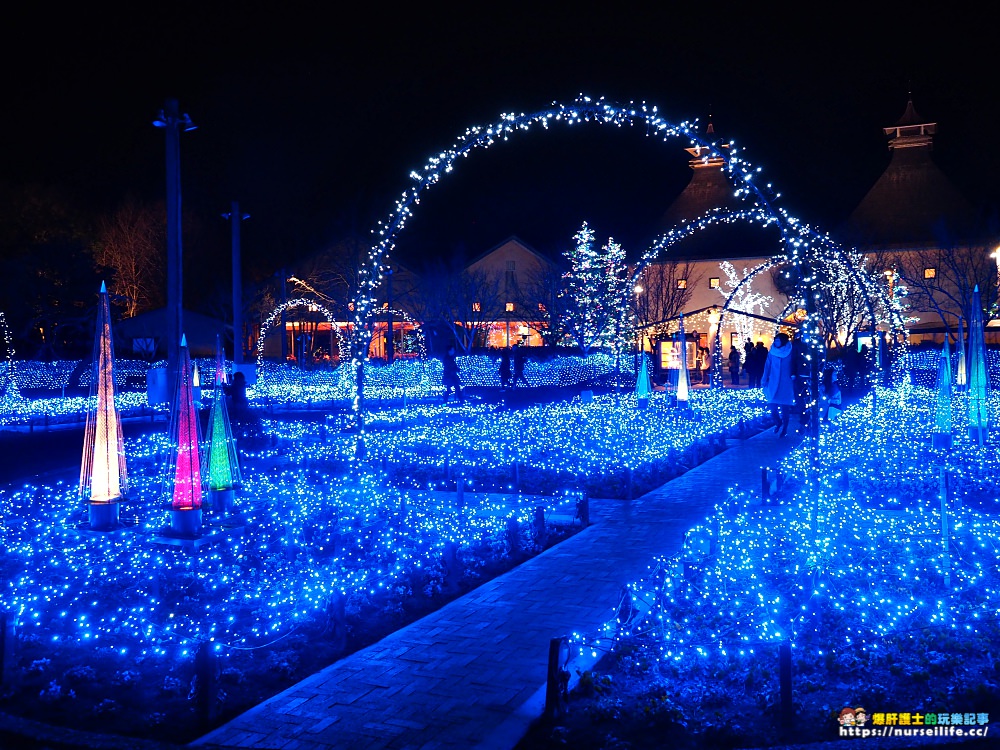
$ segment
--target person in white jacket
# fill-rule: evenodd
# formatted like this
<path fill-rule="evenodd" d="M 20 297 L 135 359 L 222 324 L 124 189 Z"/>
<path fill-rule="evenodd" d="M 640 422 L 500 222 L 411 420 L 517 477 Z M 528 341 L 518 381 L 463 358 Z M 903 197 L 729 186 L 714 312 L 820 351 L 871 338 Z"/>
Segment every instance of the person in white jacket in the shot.
<path fill-rule="evenodd" d="M 774 430 L 781 438 L 787 434 L 792 408 L 795 404 L 795 393 L 793 371 L 792 345 L 787 334 L 782 332 L 777 334 L 774 342 L 768 353 L 761 381 L 761 385 L 768 403 L 775 426 Z"/>

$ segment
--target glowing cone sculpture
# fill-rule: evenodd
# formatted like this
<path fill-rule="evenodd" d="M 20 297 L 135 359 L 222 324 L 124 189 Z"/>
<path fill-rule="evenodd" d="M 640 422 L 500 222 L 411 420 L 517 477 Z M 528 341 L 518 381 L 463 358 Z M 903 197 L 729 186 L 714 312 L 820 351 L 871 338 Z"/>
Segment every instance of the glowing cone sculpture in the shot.
<path fill-rule="evenodd" d="M 644 353 L 640 353 L 641 363 L 637 378 L 636 387 L 636 394 L 638 402 L 641 408 L 647 405 L 652 392 L 652 385 L 648 368 L 647 359 Z"/>
<path fill-rule="evenodd" d="M 85 431 L 79 490 L 80 496 L 88 505 L 90 527 L 94 530 L 111 530 L 119 526 L 119 508 L 128 487 L 126 463 L 120 419 L 115 402 L 114 371 L 114 356 L 109 301 L 106 286 L 102 281 L 100 295 L 95 340 L 90 395 Z"/>
<path fill-rule="evenodd" d="M 677 391 L 677 405 L 681 408 L 689 408 L 689 403 L 690 381 L 689 377 L 687 355 L 687 345 L 683 314 L 681 314 L 679 321 L 680 359 L 679 364 Z"/>
<path fill-rule="evenodd" d="M 968 385 L 969 439 L 981 446 L 987 442 L 990 421 L 989 412 L 989 383 L 987 371 L 983 318 L 979 288 L 977 284 L 974 289 L 969 320 L 969 381 Z"/>
<path fill-rule="evenodd" d="M 938 389 L 936 409 L 935 427 L 932 436 L 932 444 L 935 449 L 951 449 L 953 441 L 952 388 L 951 359 L 949 337 L 946 333 L 939 363 L 938 380 L 937 385 Z"/>
<path fill-rule="evenodd" d="M 959 330 L 957 344 L 957 361 L 955 382 L 959 389 L 964 391 L 968 383 L 965 338 L 962 318 L 959 318 Z"/>
<path fill-rule="evenodd" d="M 207 467 L 211 510 L 225 514 L 232 511 L 236 490 L 241 483 L 241 478 L 235 441 L 233 435 L 225 397 L 226 374 L 224 353 L 220 338 L 217 338 L 217 348 L 215 372 L 215 387 L 205 443 L 204 467 Z"/>
<path fill-rule="evenodd" d="M 193 371 L 185 335 L 182 335 L 178 368 L 171 418 L 170 433 L 171 459 L 167 469 L 165 494 L 170 497 L 171 531 L 176 534 L 186 536 L 197 536 L 201 530 L 203 497 L 206 491 L 200 457 L 200 424 L 194 401 Z"/>

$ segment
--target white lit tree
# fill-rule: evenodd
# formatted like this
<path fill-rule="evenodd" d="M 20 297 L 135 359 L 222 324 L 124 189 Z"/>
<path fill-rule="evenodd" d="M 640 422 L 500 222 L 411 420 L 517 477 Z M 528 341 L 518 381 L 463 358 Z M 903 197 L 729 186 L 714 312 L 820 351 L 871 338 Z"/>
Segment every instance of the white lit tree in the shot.
<path fill-rule="evenodd" d="M 732 322 L 738 333 L 738 340 L 741 342 L 752 338 L 754 333 L 754 320 L 750 315 L 767 316 L 773 299 L 771 296 L 754 291 L 750 283 L 740 283 L 748 276 L 749 272 L 745 267 L 741 277 L 731 262 L 725 261 L 720 263 L 720 268 L 726 277 L 725 284 L 717 287 L 718 292 L 729 302 L 728 308 L 731 312 L 740 313 L 749 313 L 749 315 L 733 315 Z M 745 352 L 739 347 L 741 359 L 745 359 Z"/>
<path fill-rule="evenodd" d="M 580 230 L 574 237 L 575 245 L 564 253 L 568 268 L 563 277 L 563 287 L 559 295 L 562 304 L 564 320 L 563 329 L 584 356 L 594 347 L 608 345 L 618 350 L 623 342 L 629 340 L 629 329 L 632 318 L 630 302 L 631 288 L 624 248 L 611 238 L 599 250 L 595 246 L 593 230 L 584 222 Z"/>

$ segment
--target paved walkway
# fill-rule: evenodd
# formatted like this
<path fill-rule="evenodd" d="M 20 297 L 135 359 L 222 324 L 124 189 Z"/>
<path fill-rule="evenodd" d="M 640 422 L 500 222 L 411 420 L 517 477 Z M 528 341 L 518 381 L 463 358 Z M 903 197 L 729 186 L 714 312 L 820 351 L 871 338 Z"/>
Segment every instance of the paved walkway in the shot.
<path fill-rule="evenodd" d="M 233 747 L 309 750 L 347 749 L 426 750 L 511 750 L 543 710 L 549 639 L 576 632 L 593 633 L 612 617 L 622 586 L 644 577 L 654 556 L 678 552 L 687 529 L 701 522 L 734 483 L 760 492 L 762 466 L 773 466 L 799 439 L 791 435 L 781 440 L 769 430 L 745 441 L 730 441 L 727 451 L 634 501 L 592 501 L 591 527 L 381 641 L 339 661 L 241 715 L 189 745 L 198 748 Z"/>

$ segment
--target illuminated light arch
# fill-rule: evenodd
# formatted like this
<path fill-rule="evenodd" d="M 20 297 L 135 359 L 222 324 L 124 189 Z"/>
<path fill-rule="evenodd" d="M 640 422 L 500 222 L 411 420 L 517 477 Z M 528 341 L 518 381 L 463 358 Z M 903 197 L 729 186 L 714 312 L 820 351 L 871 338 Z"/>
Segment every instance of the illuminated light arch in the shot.
<path fill-rule="evenodd" d="M 740 291 L 762 273 L 782 265 L 791 265 L 801 268 L 805 262 L 821 268 L 838 263 L 847 273 L 847 279 L 855 285 L 867 310 L 872 332 L 881 323 L 886 323 L 891 333 L 903 335 L 904 341 L 909 339 L 901 312 L 893 307 L 886 291 L 863 267 L 863 256 L 856 248 L 845 248 L 814 229 L 781 211 L 766 211 L 758 205 L 748 209 L 737 211 L 720 208 L 710 210 L 700 217 L 672 229 L 659 238 L 643 255 L 632 277 L 632 282 L 636 283 L 645 269 L 669 248 L 696 233 L 716 224 L 742 222 L 758 224 L 762 230 L 777 222 L 781 231 L 782 252 L 776 253 L 744 275 L 730 292 L 721 308 L 714 349 L 716 353 L 711 366 L 713 385 L 722 385 L 722 362 L 719 356 L 723 323 Z M 791 310 L 804 306 L 804 300 L 797 297 L 789 302 L 775 320 L 777 326 Z M 888 313 L 880 316 L 875 305 L 877 299 Z"/>
<path fill-rule="evenodd" d="M 257 366 L 259 371 L 263 364 L 263 354 L 266 336 L 275 321 L 288 309 L 299 307 L 308 307 L 323 314 L 326 320 L 331 326 L 331 330 L 335 331 L 338 342 L 339 357 L 342 362 L 348 358 L 350 353 L 350 347 L 332 313 L 328 308 L 312 299 L 302 298 L 297 298 L 287 301 L 277 306 L 263 323 L 257 343 Z"/>
<path fill-rule="evenodd" d="M 15 376 L 15 354 L 12 337 L 4 313 L 0 310 L 0 337 L 2 337 L 4 348 L 4 355 L 0 362 L 4 366 L 0 381 L 0 399 L 7 398 L 19 398 L 20 396 Z"/>
<path fill-rule="evenodd" d="M 442 176 L 451 172 L 460 158 L 466 158 L 477 149 L 487 149 L 499 142 L 506 142 L 515 132 L 526 131 L 537 125 L 547 130 L 552 123 L 578 124 L 584 121 L 621 126 L 639 124 L 645 126 L 647 134 L 665 141 L 671 138 L 685 138 L 703 150 L 705 160 L 717 158 L 723 161 L 722 169 L 734 184 L 736 197 L 755 205 L 752 210 L 732 213 L 727 220 L 720 211 L 710 222 L 736 219 L 778 224 L 786 248 L 782 262 L 799 263 L 802 259 L 800 252 L 812 246 L 834 246 L 830 240 L 788 214 L 772 206 L 770 185 L 760 186 L 757 178 L 761 171 L 742 158 L 734 143 L 727 143 L 725 149 L 703 140 L 697 132 L 697 122 L 684 121 L 675 125 L 662 118 L 657 107 L 645 103 L 618 105 L 605 99 L 581 95 L 569 104 L 554 103 L 546 109 L 530 114 L 501 114 L 499 121 L 487 126 L 472 126 L 450 147 L 430 158 L 421 171 L 414 170 L 410 175 L 416 184 L 401 194 L 392 213 L 372 231 L 379 239 L 371 250 L 367 264 L 361 268 L 361 284 L 355 303 L 356 330 L 360 330 L 375 300 L 375 292 L 382 282 L 397 236 L 405 227 L 422 192 L 437 184 Z M 645 266 L 664 246 L 705 227 L 704 222 L 690 224 L 655 244 L 643 257 Z"/>
<path fill-rule="evenodd" d="M 647 135 L 666 141 L 670 138 L 685 138 L 702 153 L 704 160 L 721 159 L 724 173 L 734 185 L 734 197 L 753 206 L 752 213 L 737 213 L 777 223 L 784 251 L 780 261 L 793 263 L 801 271 L 804 261 L 812 262 L 810 251 L 814 246 L 832 249 L 844 258 L 848 254 L 825 235 L 821 235 L 786 212 L 772 206 L 770 185 L 758 185 L 760 170 L 744 160 L 733 142 L 726 143 L 724 148 L 701 138 L 696 131 L 697 120 L 671 124 L 661 117 L 657 107 L 644 103 L 621 106 L 604 99 L 580 95 L 569 105 L 555 102 L 547 109 L 531 114 L 501 114 L 499 121 L 491 125 L 470 127 L 454 144 L 430 159 L 421 172 L 414 170 L 409 174 L 415 184 L 401 194 L 392 213 L 371 232 L 378 237 L 359 273 L 359 290 L 354 302 L 355 324 L 352 333 L 352 360 L 357 384 L 353 407 L 359 423 L 356 459 L 365 457 L 363 368 L 368 356 L 358 337 L 370 310 L 376 304 L 376 292 L 383 282 L 398 235 L 404 229 L 421 194 L 439 182 L 442 176 L 453 171 L 459 158 L 466 158 L 477 149 L 486 149 L 536 125 L 546 129 L 553 123 L 575 124 L 585 122 L 618 125 L 645 125 Z M 809 315 L 803 332 L 807 346 L 815 350 L 820 344 L 817 316 Z M 740 288 L 763 269 L 742 279 L 724 305 L 716 335 L 717 344 L 725 315 Z M 712 383 L 721 382 L 721 360 L 717 355 L 712 366 Z M 872 296 L 865 294 L 865 302 L 870 310 L 873 335 L 877 325 Z M 853 277 L 859 270 L 844 262 Z M 871 289 L 870 285 L 861 282 L 860 288 Z"/>
<path fill-rule="evenodd" d="M 419 358 L 423 360 L 427 360 L 426 338 L 423 332 L 423 328 L 422 324 L 415 320 L 405 311 L 395 308 L 380 308 L 376 313 L 384 315 L 388 314 L 399 318 L 404 322 L 410 324 L 414 333 L 418 335 Z M 372 331 L 369 343 L 379 328 L 380 321 L 373 320 L 376 330 Z"/>
<path fill-rule="evenodd" d="M 755 180 L 760 171 L 744 160 L 731 142 L 725 150 L 705 141 L 697 134 L 697 122 L 685 121 L 675 125 L 662 118 L 657 107 L 643 103 L 621 106 L 606 100 L 580 95 L 570 104 L 553 103 L 549 108 L 530 114 L 501 114 L 499 121 L 489 126 L 472 126 L 451 146 L 430 159 L 420 172 L 415 170 L 409 174 L 416 184 L 402 193 L 393 212 L 372 231 L 379 239 L 371 250 L 367 264 L 361 267 L 361 283 L 355 303 L 355 316 L 358 328 L 375 302 L 375 293 L 383 280 L 397 236 L 404 228 L 421 193 L 438 183 L 443 175 L 453 171 L 459 158 L 466 158 L 477 149 L 487 149 L 499 142 L 506 142 L 515 132 L 526 131 L 537 125 L 547 130 L 552 123 L 574 124 L 588 122 L 621 126 L 639 124 L 645 126 L 647 134 L 666 140 L 679 137 L 687 139 L 705 150 L 705 159 L 721 158 L 724 163 L 723 169 L 736 184 L 735 195 L 741 199 L 751 198 L 778 222 L 780 215 L 772 207 L 769 198 Z"/>

